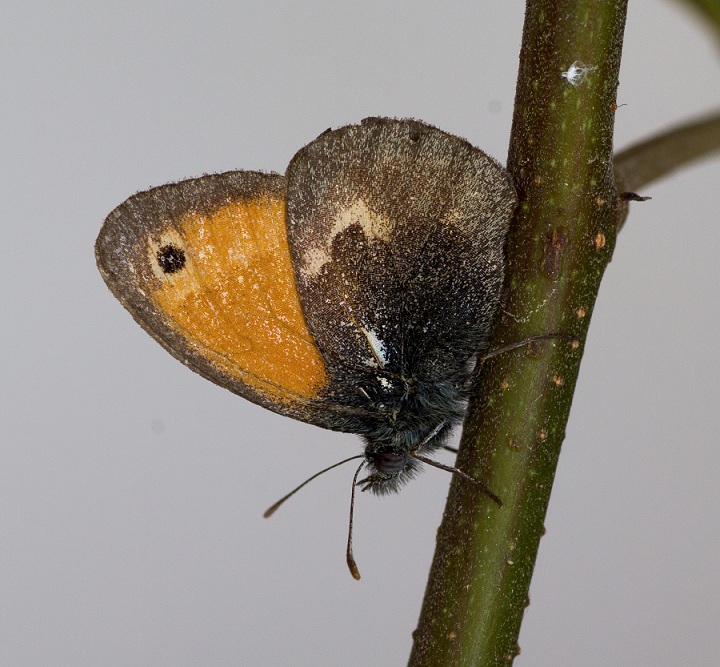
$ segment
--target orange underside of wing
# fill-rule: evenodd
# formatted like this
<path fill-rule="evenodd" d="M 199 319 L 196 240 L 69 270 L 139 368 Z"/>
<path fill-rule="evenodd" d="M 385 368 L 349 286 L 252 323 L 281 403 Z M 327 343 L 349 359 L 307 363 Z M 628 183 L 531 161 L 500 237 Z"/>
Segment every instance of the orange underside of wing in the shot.
<path fill-rule="evenodd" d="M 161 286 L 153 294 L 153 300 L 177 330 L 219 371 L 282 400 L 317 397 L 326 382 L 325 366 L 305 323 L 295 285 L 285 227 L 285 203 L 283 199 L 263 198 L 230 202 L 207 215 L 188 214 L 159 237 L 149 240 L 150 260 Z M 159 248 L 168 244 L 179 246 L 185 251 L 186 267 L 177 273 L 163 274 L 154 256 Z"/>

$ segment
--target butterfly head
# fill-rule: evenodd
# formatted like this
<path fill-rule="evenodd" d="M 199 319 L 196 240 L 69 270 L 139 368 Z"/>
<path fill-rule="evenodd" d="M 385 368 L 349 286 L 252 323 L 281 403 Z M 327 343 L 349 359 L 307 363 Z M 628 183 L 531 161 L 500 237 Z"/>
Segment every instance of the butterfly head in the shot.
<path fill-rule="evenodd" d="M 465 409 L 464 397 L 456 384 L 449 383 L 413 383 L 413 391 L 404 393 L 396 402 L 386 402 L 377 408 L 385 417 L 374 431 L 365 435 L 365 455 L 367 476 L 359 483 L 363 491 L 369 490 L 378 495 L 384 495 L 396 492 L 407 482 L 418 474 L 422 465 L 418 456 L 428 455 L 443 446 L 452 428 L 463 416 Z"/>

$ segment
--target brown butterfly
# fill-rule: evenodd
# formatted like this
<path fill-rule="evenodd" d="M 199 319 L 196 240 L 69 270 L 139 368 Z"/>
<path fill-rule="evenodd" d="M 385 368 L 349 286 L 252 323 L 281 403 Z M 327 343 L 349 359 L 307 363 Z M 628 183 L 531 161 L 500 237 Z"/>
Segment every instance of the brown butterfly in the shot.
<path fill-rule="evenodd" d="M 361 464 L 368 473 L 359 485 L 378 494 L 393 492 L 417 473 L 423 462 L 464 474 L 426 458 L 444 444 L 453 426 L 463 417 L 477 357 L 486 353 L 503 282 L 505 237 L 517 200 L 509 175 L 497 162 L 462 139 L 416 120 L 370 119 L 322 134 L 294 155 L 284 175 L 246 171 L 228 172 L 161 186 L 132 196 L 108 216 L 95 245 L 97 263 L 107 285 L 140 325 L 176 358 L 209 380 L 275 412 L 325 428 L 359 434 L 366 445 Z M 475 480 L 497 502 L 497 497 Z"/>

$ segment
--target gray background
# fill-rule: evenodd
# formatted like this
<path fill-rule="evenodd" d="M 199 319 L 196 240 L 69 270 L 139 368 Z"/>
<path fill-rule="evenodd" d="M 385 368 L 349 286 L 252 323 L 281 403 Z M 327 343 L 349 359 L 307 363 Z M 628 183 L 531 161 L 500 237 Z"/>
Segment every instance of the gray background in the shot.
<path fill-rule="evenodd" d="M 393 498 L 359 497 L 355 541 L 362 582 L 350 579 L 343 555 L 352 468 L 337 470 L 314 483 L 268 522 L 260 517 L 266 506 L 317 469 L 358 451 L 359 441 L 272 415 L 199 378 L 174 360 L 141 330 L 108 292 L 94 266 L 93 241 L 106 214 L 133 192 L 172 180 L 236 168 L 283 170 L 295 151 L 325 129 L 373 115 L 414 116 L 460 135 L 505 161 L 523 16 L 521 2 L 258 2 L 3 3 L 0 31 L 1 84 L 0 305 L 0 665 L 397 665 L 406 662 L 449 480 L 447 474 L 431 469 Z M 720 280 L 718 217 L 720 162 L 706 161 L 644 191 L 653 201 L 633 207 L 597 304 L 520 641 L 524 665 L 699 665 L 720 663 L 720 559 L 718 287 Z M 617 147 L 718 105 L 720 58 L 707 30 L 675 5 L 654 0 L 631 0 L 617 116 Z"/>

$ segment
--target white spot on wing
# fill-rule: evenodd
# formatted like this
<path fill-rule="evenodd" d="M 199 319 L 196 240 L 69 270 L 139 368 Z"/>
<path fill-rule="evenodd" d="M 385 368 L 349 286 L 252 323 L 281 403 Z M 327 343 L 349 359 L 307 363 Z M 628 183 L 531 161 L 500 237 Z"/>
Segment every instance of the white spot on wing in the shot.
<path fill-rule="evenodd" d="M 330 235 L 332 239 L 346 229 L 353 225 L 358 224 L 360 225 L 364 234 L 369 241 L 383 240 L 388 242 L 393 230 L 393 226 L 389 219 L 371 210 L 363 200 L 359 199 L 345 209 L 341 209 L 337 217 L 333 228 Z"/>
<path fill-rule="evenodd" d="M 393 386 L 391 382 L 386 378 L 378 375 L 377 379 L 380 385 L 384 388 L 389 390 L 393 388 Z"/>
<path fill-rule="evenodd" d="M 350 205 L 339 210 L 335 218 L 334 223 L 326 239 L 320 244 L 310 248 L 303 254 L 303 272 L 312 276 L 317 276 L 325 265 L 331 260 L 330 249 L 335 238 L 340 234 L 352 226 L 358 225 L 369 242 L 384 241 L 390 241 L 394 228 L 392 222 L 386 217 L 371 210 L 363 200 L 358 198 Z"/>
<path fill-rule="evenodd" d="M 387 352 L 384 344 L 373 330 L 362 327 L 359 329 L 367 339 L 372 351 L 374 359 L 379 365 L 383 369 L 387 363 Z"/>
<path fill-rule="evenodd" d="M 330 243 L 327 247 L 313 247 L 304 254 L 303 259 L 304 265 L 302 271 L 313 276 L 317 276 L 320 272 L 323 266 L 331 260 L 329 252 Z"/>

